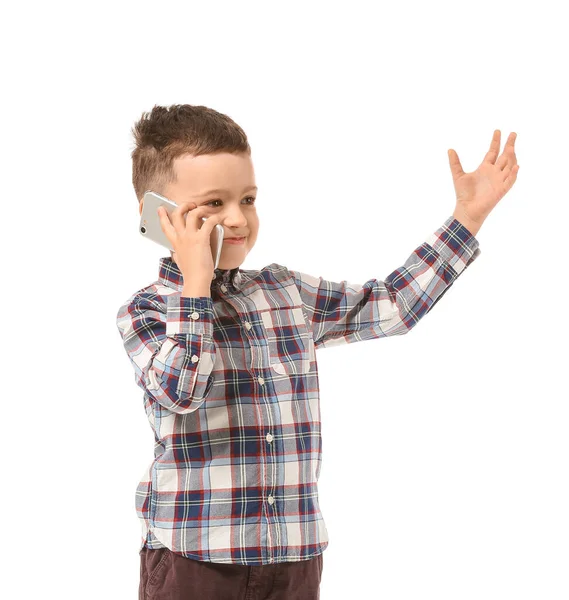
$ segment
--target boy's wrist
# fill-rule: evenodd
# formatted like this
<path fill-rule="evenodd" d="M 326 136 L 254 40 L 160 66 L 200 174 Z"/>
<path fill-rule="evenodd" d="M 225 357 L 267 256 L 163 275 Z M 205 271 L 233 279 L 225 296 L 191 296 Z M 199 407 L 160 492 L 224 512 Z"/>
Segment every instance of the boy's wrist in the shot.
<path fill-rule="evenodd" d="M 181 293 L 181 297 L 211 297 L 211 288 L 200 287 L 184 286 Z"/>
<path fill-rule="evenodd" d="M 474 236 L 476 236 L 481 227 L 482 223 L 476 223 L 470 219 L 459 210 L 455 210 L 453 213 L 453 217 L 457 220 Z"/>

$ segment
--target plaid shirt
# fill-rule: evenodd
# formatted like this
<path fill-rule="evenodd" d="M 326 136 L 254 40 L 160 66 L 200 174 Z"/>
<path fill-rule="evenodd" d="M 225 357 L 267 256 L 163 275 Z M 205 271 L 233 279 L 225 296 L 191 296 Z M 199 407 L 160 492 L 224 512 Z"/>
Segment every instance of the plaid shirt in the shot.
<path fill-rule="evenodd" d="M 383 281 L 373 278 L 362 284 L 329 281 L 272 263 L 260 270 L 216 270 L 209 297 L 181 297 L 184 278 L 171 257 L 160 259 L 158 280 L 133 294 L 117 312 L 117 325 L 134 371 L 136 384 L 144 391 L 144 407 L 155 437 L 154 457 L 137 486 L 135 505 L 142 529 L 142 545 L 152 549 L 165 547 L 188 558 L 219 563 L 259 565 L 309 559 L 325 551 L 329 538 L 319 505 L 317 484 L 321 466 L 321 434 L 318 373 L 315 349 L 407 333 L 427 313 L 480 252 L 477 239 L 452 216 Z"/>

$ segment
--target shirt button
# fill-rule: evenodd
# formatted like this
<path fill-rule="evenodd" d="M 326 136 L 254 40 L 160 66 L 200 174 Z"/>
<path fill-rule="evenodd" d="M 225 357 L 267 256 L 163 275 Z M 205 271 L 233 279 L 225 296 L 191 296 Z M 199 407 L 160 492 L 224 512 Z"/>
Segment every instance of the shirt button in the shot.
<path fill-rule="evenodd" d="M 200 358 L 196 355 L 193 355 L 191 358 L 192 363 L 196 363 L 199 359 Z"/>
<path fill-rule="evenodd" d="M 271 443 L 273 440 L 274 439 L 272 434 L 268 433 L 266 436 L 266 438 L 267 442 Z"/>
<path fill-rule="evenodd" d="M 262 386 L 264 383 L 264 378 L 262 377 L 258 377 L 258 381 Z"/>
<path fill-rule="evenodd" d="M 246 329 L 249 330 L 253 327 L 252 326 L 249 322 L 245 322 L 244 324 Z"/>
<path fill-rule="evenodd" d="M 271 506 L 273 504 L 275 500 L 274 499 L 272 495 L 269 495 L 268 498 L 268 502 Z"/>
<path fill-rule="evenodd" d="M 199 314 L 198 312 L 194 312 L 189 315 L 193 320 L 197 320 L 199 318 Z"/>
<path fill-rule="evenodd" d="M 227 288 L 223 283 L 220 287 L 221 290 L 225 293 L 227 290 Z"/>

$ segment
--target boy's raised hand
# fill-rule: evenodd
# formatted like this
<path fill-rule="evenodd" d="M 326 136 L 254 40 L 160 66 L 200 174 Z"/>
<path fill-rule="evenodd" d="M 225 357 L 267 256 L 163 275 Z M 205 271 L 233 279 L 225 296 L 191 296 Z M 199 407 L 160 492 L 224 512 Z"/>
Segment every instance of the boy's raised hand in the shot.
<path fill-rule="evenodd" d="M 184 282 L 199 286 L 203 285 L 208 289 L 214 276 L 214 264 L 211 246 L 211 233 L 213 229 L 220 221 L 219 215 L 211 215 L 205 221 L 201 221 L 207 207 L 196 208 L 196 202 L 183 202 L 176 207 L 170 215 L 163 207 L 158 207 L 158 211 L 161 227 L 174 249 L 173 257 L 183 276 Z"/>
<path fill-rule="evenodd" d="M 457 154 L 452 148 L 448 151 L 450 167 L 456 194 L 456 208 L 453 215 L 474 231 L 478 230 L 486 218 L 502 198 L 511 188 L 516 180 L 519 167 L 517 163 L 514 146 L 517 136 L 515 132 L 511 133 L 505 145 L 503 153 L 499 156 L 501 134 L 500 130 L 495 130 L 489 149 L 482 162 L 476 171 L 469 173 L 464 172 Z"/>

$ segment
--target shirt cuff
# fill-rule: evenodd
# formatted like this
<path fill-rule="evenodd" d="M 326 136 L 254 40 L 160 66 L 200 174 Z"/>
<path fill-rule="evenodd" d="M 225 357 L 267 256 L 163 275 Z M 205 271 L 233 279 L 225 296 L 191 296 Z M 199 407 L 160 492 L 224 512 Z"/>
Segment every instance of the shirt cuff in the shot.
<path fill-rule="evenodd" d="M 197 297 L 191 297 L 181 296 L 181 292 L 167 296 L 166 315 L 166 335 L 172 336 L 178 334 L 193 334 L 205 336 L 213 338 L 213 323 L 214 315 L 212 298 L 207 296 Z"/>

